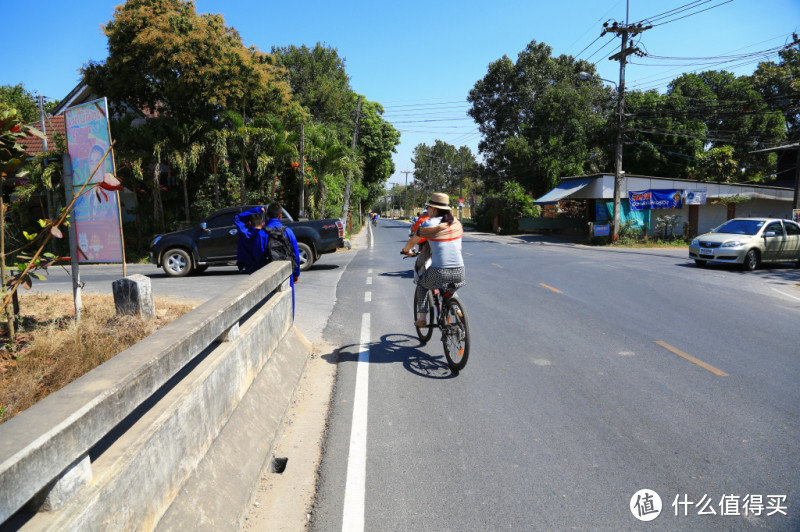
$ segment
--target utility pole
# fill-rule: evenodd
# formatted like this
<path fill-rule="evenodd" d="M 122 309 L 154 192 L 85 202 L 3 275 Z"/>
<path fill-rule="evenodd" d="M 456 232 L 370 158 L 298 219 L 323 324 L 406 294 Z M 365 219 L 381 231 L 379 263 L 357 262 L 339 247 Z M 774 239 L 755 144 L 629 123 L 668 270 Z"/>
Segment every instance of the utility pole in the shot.
<path fill-rule="evenodd" d="M 302 219 L 305 218 L 305 211 L 304 207 L 305 199 L 305 187 L 304 174 L 305 170 L 304 151 L 304 124 L 300 124 L 300 135 L 299 150 L 300 174 L 299 181 L 300 179 L 299 194 L 299 204 L 298 219 Z"/>
<path fill-rule="evenodd" d="M 352 168 L 348 173 L 346 184 L 342 217 L 343 224 L 347 224 L 350 197 L 352 182 Z M 359 124 L 361 101 L 361 96 L 359 95 L 357 99 L 357 105 L 354 128 L 351 147 L 351 157 L 355 158 L 355 153 L 357 141 Z"/>
<path fill-rule="evenodd" d="M 652 27 L 639 24 L 628 25 L 628 14 L 626 10 L 626 23 L 623 25 L 616 22 L 610 25 L 606 22 L 601 33 L 601 37 L 607 33 L 613 33 L 622 37 L 622 44 L 619 52 L 609 57 L 609 60 L 620 60 L 620 70 L 618 90 L 617 113 L 618 127 L 617 136 L 614 193 L 613 226 L 612 241 L 617 241 L 619 237 L 621 201 L 621 189 L 623 172 L 622 167 L 622 155 L 624 135 L 624 107 L 625 73 L 626 59 L 630 55 L 641 51 L 635 46 L 628 46 L 628 39 Z"/>
<path fill-rule="evenodd" d="M 458 203 L 459 207 L 459 221 L 463 222 L 463 205 L 461 200 L 463 199 L 463 183 L 464 165 L 464 161 L 462 156 L 461 161 L 461 166 L 459 174 L 459 199 Z"/>
<path fill-rule="evenodd" d="M 38 94 L 38 103 L 40 114 L 40 130 L 43 134 L 42 143 L 42 148 L 44 156 L 43 159 L 43 168 L 47 169 L 48 161 L 46 155 L 48 151 L 48 147 L 45 122 L 44 103 L 44 96 Z M 53 210 L 54 210 L 52 193 L 50 189 L 46 189 L 46 193 L 48 214 L 49 219 L 54 219 Z M 51 243 L 51 249 L 55 248 Z"/>
<path fill-rule="evenodd" d="M 406 182 L 405 180 L 404 201 L 404 207 L 408 205 L 408 175 L 409 173 L 413 173 L 413 171 L 402 171 L 399 173 L 404 173 Z M 412 207 L 412 213 L 413 211 L 413 204 Z"/>

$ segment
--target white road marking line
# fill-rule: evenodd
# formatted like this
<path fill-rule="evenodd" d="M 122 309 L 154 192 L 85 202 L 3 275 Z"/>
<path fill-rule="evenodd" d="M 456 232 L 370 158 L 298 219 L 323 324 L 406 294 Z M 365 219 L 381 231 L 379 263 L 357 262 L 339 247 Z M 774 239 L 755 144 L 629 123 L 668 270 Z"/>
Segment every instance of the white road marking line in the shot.
<path fill-rule="evenodd" d="M 372 283 L 372 277 L 367 277 L 366 282 L 367 285 L 371 285 Z"/>
<path fill-rule="evenodd" d="M 365 292 L 365 297 L 364 301 L 367 302 L 371 302 L 371 292 L 367 291 L 369 292 Z"/>
<path fill-rule="evenodd" d="M 772 290 L 773 290 L 784 296 L 800 301 L 800 298 L 797 297 L 786 293 L 773 287 L 772 286 Z"/>
<path fill-rule="evenodd" d="M 371 268 L 369 268 L 367 273 L 370 274 L 374 273 L 373 272 L 373 269 Z"/>
<path fill-rule="evenodd" d="M 365 312 L 362 317 L 360 349 L 356 372 L 356 379 L 349 451 L 343 513 L 342 530 L 348 532 L 360 532 L 364 530 L 364 524 L 366 468 L 366 459 L 369 363 L 370 314 Z"/>

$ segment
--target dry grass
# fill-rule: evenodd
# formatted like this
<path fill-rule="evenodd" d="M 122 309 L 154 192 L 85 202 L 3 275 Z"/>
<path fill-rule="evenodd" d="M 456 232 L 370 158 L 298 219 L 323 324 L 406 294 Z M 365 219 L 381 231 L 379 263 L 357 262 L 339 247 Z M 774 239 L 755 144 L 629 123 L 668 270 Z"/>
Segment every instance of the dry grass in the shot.
<path fill-rule="evenodd" d="M 20 296 L 20 307 L 23 323 L 17 339 L 17 349 L 15 354 L 7 349 L 0 351 L 0 424 L 76 379 L 192 309 L 195 304 L 156 298 L 155 303 L 157 318 L 152 322 L 129 316 L 116 316 L 112 295 L 82 295 L 83 314 L 79 325 L 74 318 L 74 308 L 71 294 L 25 294 Z"/>

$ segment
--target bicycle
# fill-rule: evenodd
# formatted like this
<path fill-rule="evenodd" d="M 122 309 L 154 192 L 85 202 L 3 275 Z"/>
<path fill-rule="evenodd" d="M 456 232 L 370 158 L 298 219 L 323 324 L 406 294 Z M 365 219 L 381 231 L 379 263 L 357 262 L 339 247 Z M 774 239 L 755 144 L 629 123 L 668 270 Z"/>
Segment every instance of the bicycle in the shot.
<path fill-rule="evenodd" d="M 425 305 L 429 323 L 424 327 L 415 327 L 419 339 L 424 345 L 432 338 L 434 328 L 440 329 L 442 333 L 441 338 L 445 355 L 450 369 L 456 372 L 461 370 L 466 366 L 470 349 L 470 343 L 469 324 L 466 311 L 463 303 L 457 295 L 455 286 L 451 283 L 444 289 L 428 289 L 425 294 L 426 301 Z M 415 288 L 414 303 L 414 320 L 416 320 L 418 304 L 418 294 Z M 415 269 L 415 279 L 419 278 Z M 418 253 L 416 251 L 412 256 L 416 257 Z"/>

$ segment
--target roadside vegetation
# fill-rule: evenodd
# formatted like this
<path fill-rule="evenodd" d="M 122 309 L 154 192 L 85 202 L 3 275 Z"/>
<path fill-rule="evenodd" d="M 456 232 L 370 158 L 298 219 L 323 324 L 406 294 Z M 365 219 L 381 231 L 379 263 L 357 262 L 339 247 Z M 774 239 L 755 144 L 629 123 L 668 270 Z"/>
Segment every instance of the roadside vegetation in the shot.
<path fill-rule="evenodd" d="M 7 348 L 0 350 L 0 424 L 76 379 L 192 309 L 194 304 L 156 298 L 156 320 L 150 321 L 131 316 L 117 316 L 112 296 L 83 294 L 84 309 L 79 323 L 74 318 L 72 294 L 23 294 L 20 299 L 24 314 L 20 317 L 16 352 Z"/>

